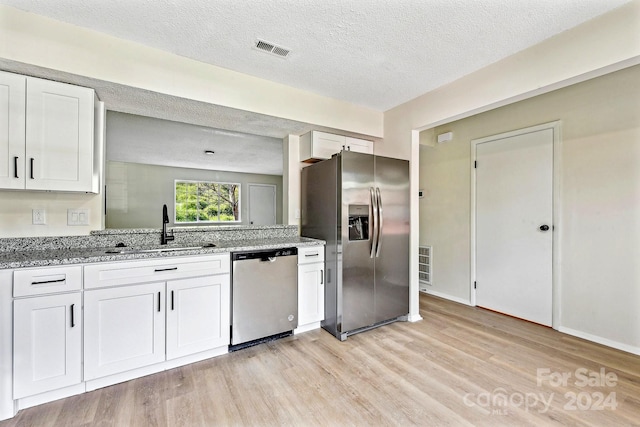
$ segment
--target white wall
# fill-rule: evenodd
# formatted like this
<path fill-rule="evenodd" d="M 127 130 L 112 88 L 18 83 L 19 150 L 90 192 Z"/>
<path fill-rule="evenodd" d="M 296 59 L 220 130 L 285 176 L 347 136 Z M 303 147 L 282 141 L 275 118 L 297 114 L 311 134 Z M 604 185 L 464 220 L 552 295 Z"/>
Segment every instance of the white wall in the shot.
<path fill-rule="evenodd" d="M 300 155 L 299 144 L 299 136 L 295 135 L 289 135 L 283 139 L 283 193 L 288 196 L 283 198 L 283 224 L 288 225 L 299 225 L 301 181 L 300 174 L 301 169 L 299 159 Z"/>
<path fill-rule="evenodd" d="M 101 195 L 95 194 L 26 191 L 0 191 L 0 237 L 58 236 L 63 235 L 87 235 L 91 230 L 100 228 L 101 220 Z M 67 226 L 67 209 L 90 209 L 90 226 Z M 32 209 L 46 209 L 46 225 L 32 225 Z"/>

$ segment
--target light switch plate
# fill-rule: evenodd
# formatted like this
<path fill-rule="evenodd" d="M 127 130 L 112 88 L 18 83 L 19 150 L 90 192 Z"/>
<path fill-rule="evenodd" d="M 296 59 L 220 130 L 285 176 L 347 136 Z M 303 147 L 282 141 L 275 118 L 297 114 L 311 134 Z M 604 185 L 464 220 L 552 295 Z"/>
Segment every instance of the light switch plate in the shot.
<path fill-rule="evenodd" d="M 67 225 L 72 226 L 78 226 L 89 225 L 89 209 L 67 209 Z"/>

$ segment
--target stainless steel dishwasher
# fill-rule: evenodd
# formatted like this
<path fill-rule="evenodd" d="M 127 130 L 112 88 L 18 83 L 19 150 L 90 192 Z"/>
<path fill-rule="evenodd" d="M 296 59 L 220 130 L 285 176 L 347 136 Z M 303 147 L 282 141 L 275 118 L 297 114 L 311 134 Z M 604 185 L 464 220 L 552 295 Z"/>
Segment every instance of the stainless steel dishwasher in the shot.
<path fill-rule="evenodd" d="M 258 342 L 262 339 L 271 338 L 289 334 L 298 326 L 297 293 L 297 247 L 283 249 L 232 252 L 232 289 L 231 350 L 236 350 Z"/>

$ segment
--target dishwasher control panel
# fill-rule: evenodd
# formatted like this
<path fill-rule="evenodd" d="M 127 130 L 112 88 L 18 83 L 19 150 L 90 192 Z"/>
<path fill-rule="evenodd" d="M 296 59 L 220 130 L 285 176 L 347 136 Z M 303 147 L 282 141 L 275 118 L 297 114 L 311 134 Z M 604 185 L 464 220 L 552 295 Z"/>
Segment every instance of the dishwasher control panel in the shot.
<path fill-rule="evenodd" d="M 232 261 L 237 261 L 253 259 L 260 258 L 271 258 L 276 257 L 298 255 L 298 247 L 292 247 L 290 248 L 286 248 L 271 250 L 263 250 L 240 252 L 236 252 L 232 253 Z"/>

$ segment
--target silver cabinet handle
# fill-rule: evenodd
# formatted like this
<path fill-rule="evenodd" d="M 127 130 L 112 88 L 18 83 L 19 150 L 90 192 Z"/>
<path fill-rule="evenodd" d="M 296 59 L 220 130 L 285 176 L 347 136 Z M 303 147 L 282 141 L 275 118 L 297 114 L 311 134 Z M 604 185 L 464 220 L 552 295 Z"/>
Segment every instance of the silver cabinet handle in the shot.
<path fill-rule="evenodd" d="M 324 271 L 322 270 L 320 270 L 321 274 L 320 283 L 322 286 L 324 283 Z"/>

